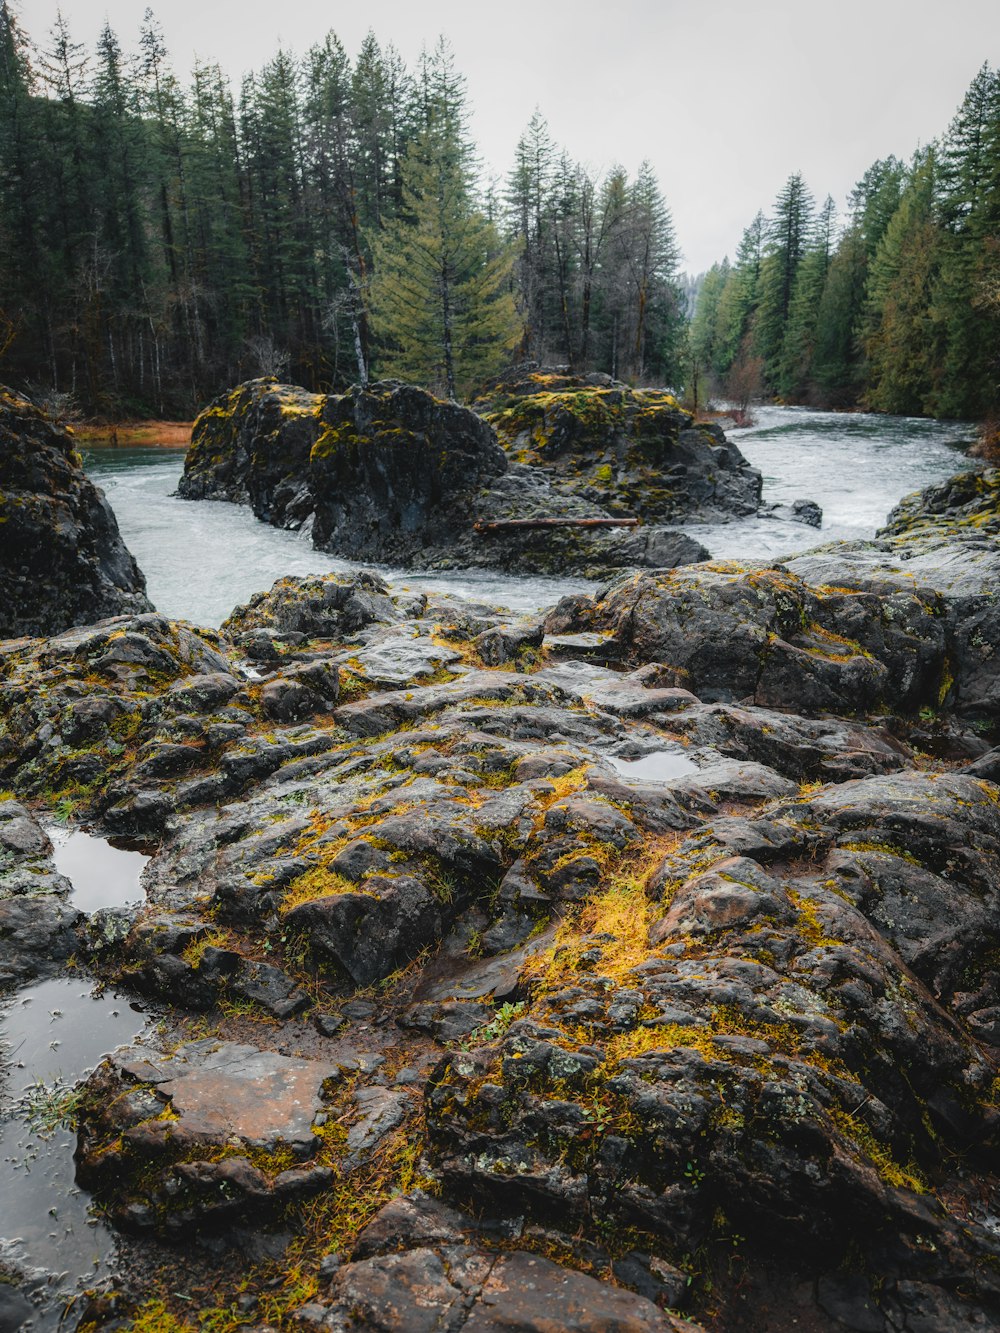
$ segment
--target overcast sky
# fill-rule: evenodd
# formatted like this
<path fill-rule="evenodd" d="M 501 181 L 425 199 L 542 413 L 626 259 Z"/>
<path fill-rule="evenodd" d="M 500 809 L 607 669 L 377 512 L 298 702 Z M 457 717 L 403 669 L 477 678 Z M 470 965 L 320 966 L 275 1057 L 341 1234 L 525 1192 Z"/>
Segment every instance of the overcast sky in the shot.
<path fill-rule="evenodd" d="M 819 4 L 803 0 L 427 0 L 155 0 L 152 6 L 162 26 L 178 73 L 187 74 L 195 56 L 221 63 L 234 79 L 267 61 L 279 44 L 300 53 L 332 28 L 353 56 L 369 27 L 383 43 L 393 42 L 409 64 L 443 32 L 453 44 L 459 69 L 468 77 L 474 131 L 487 171 L 506 174 L 517 140 L 537 105 L 558 144 L 598 171 L 620 161 L 631 174 L 645 157 L 654 165 L 674 220 L 686 270 L 697 273 L 735 248 L 744 227 L 760 207 L 766 211 L 789 174 L 801 170 L 819 203 L 829 192 L 842 210 L 851 187 L 872 161 L 892 153 L 905 157 L 944 130 L 982 62 L 1000 64 L 1000 6 L 996 0 L 840 0 Z M 147 0 L 13 0 L 28 35 L 43 43 L 60 7 L 76 40 L 92 46 L 106 17 L 126 47 L 133 45 Z"/>

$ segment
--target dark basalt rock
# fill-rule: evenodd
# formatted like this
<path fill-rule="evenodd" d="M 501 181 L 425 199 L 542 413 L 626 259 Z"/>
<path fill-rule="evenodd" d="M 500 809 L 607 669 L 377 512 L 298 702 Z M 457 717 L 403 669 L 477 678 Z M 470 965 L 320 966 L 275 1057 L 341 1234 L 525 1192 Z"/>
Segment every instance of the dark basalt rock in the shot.
<path fill-rule="evenodd" d="M 597 598 L 566 598 L 545 622 L 549 634 L 596 632 L 606 635 L 605 652 L 626 662 L 667 661 L 677 669 L 677 679 L 707 699 L 748 700 L 764 706 L 839 713 L 949 709 L 965 724 L 994 737 L 1000 718 L 1000 682 L 995 663 L 995 645 L 1000 637 L 1000 607 L 995 596 L 1000 576 L 1000 470 L 964 474 L 903 500 L 875 542 L 832 543 L 771 566 L 722 563 L 619 579 Z"/>
<path fill-rule="evenodd" d="M 265 380 L 246 383 L 211 405 L 196 421 L 179 493 L 187 498 L 221 498 L 250 502 L 257 516 L 278 526 L 297 527 L 312 514 L 314 544 L 350 558 L 417 562 L 425 550 L 449 544 L 454 533 L 472 527 L 477 490 L 506 471 L 506 460 L 489 426 L 472 412 L 418 389 L 390 382 L 350 390 L 347 394 L 323 396 Z"/>
<path fill-rule="evenodd" d="M 912 1281 L 948 1287 L 955 1266 L 968 1275 L 967 1298 L 983 1315 L 1000 1301 L 995 1234 L 941 1205 L 953 1167 L 941 1142 L 962 1143 L 988 1173 L 996 1169 L 996 1054 L 993 1016 L 976 1008 L 994 997 L 995 898 L 1000 856 L 1000 790 L 968 778 L 902 774 L 850 783 L 767 809 L 766 819 L 784 827 L 786 843 L 763 858 L 730 854 L 728 820 L 714 821 L 667 857 L 648 883 L 657 898 L 644 958 L 621 938 L 644 925 L 562 935 L 562 949 L 529 1009 L 498 1041 L 446 1058 L 427 1094 L 430 1138 L 451 1194 L 572 1226 L 577 1219 L 595 1219 L 608 1234 L 625 1225 L 663 1236 L 689 1252 L 709 1242 L 716 1211 L 769 1252 L 824 1257 L 861 1242 L 876 1272 L 897 1274 L 896 1297 Z M 940 1326 L 965 1327 L 955 1311 Z"/>
<path fill-rule="evenodd" d="M 209 1245 L 213 1282 L 250 1322 L 314 1328 L 683 1328 L 662 1306 L 679 1304 L 713 1326 L 956 1332 L 1000 1324 L 1000 1258 L 994 1197 L 1000 1172 L 1000 810 L 990 673 L 997 647 L 990 492 L 965 481 L 906 530 L 871 543 L 822 548 L 775 567 L 711 566 L 623 578 L 595 598 L 570 599 L 540 623 L 447 595 L 392 592 L 373 575 L 281 581 L 210 634 L 145 615 L 0 647 L 0 778 L 20 799 L 0 803 L 0 957 L 11 978 L 33 975 L 42 934 L 54 956 L 70 946 L 103 978 L 163 1005 L 165 1051 L 112 1057 L 87 1085 L 81 1118 L 81 1175 L 141 1256 L 157 1231 L 192 1261 Z M 87 935 L 34 909 L 63 897 L 49 875 L 45 838 L 21 800 L 72 801 L 77 817 L 158 831 L 141 911 L 100 916 Z M 21 915 L 4 936 L 6 903 Z M 271 1265 L 247 1275 L 249 1254 Z"/>
<path fill-rule="evenodd" d="M 87 1081 L 80 1110 L 77 1178 L 106 1202 L 116 1221 L 124 1227 L 178 1233 L 247 1216 L 259 1218 L 330 1186 L 334 1172 L 320 1158 L 323 1142 L 316 1124 L 339 1076 L 336 1066 L 263 1052 L 249 1046 L 205 1040 L 181 1046 L 169 1057 L 145 1048 L 120 1052 L 103 1063 Z"/>
<path fill-rule="evenodd" d="M 759 516 L 785 521 L 798 522 L 817 528 L 822 527 L 822 509 L 815 501 L 803 499 L 794 500 L 791 504 L 772 504 L 761 507 L 758 511 Z"/>
<path fill-rule="evenodd" d="M 786 570 L 719 563 L 665 573 L 632 576 L 615 582 L 600 598 L 565 598 L 545 622 L 550 633 L 596 630 L 611 632 L 622 660 L 633 662 L 666 661 L 676 668 L 680 682 L 709 700 L 741 701 L 805 711 L 870 712 L 887 705 L 910 711 L 938 699 L 946 673 L 947 635 L 937 598 L 906 585 L 882 595 L 849 587 L 817 588 Z"/>
<path fill-rule="evenodd" d="M 420 563 L 424 549 L 448 547 L 457 532 L 465 532 L 477 517 L 476 492 L 506 472 L 507 462 L 489 426 L 474 413 L 411 386 L 378 383 L 367 389 L 353 389 L 341 397 L 328 397 L 322 410 L 320 434 L 310 456 L 310 482 L 315 501 L 314 542 L 319 548 L 335 550 L 348 558 Z"/>
<path fill-rule="evenodd" d="M 543 571 L 602 571 L 626 566 L 665 567 L 707 558 L 707 550 L 693 539 L 663 526 L 664 521 L 755 512 L 761 479 L 714 426 L 695 429 L 668 395 L 566 381 L 557 418 L 534 429 L 553 433 L 544 450 L 523 461 L 524 450 L 509 436 L 510 410 L 492 415 L 508 448 L 502 448 L 490 423 L 474 412 L 410 386 L 384 382 L 330 396 L 316 395 L 268 379 L 245 383 L 210 406 L 197 420 L 179 494 L 191 499 L 218 498 L 250 503 L 258 517 L 277 526 L 298 528 L 309 521 L 315 545 L 352 559 L 369 559 L 422 567 L 490 567 Z M 603 519 L 621 515 L 644 518 L 649 526 L 636 531 L 579 527 L 477 530 L 475 525 L 526 519 Z M 538 393 L 518 400 L 520 411 L 534 403 Z"/>
<path fill-rule="evenodd" d="M 0 637 L 56 634 L 74 625 L 89 624 L 109 616 L 152 610 L 145 593 L 145 580 L 120 537 L 115 518 L 101 491 L 85 476 L 71 435 L 26 399 L 0 385 Z"/>
<path fill-rule="evenodd" d="M 331 1287 L 332 1300 L 309 1306 L 304 1327 L 343 1330 L 359 1326 L 391 1333 L 432 1333 L 443 1328 L 461 1328 L 476 1333 L 607 1333 L 698 1333 L 699 1326 L 664 1311 L 644 1297 L 557 1264 L 536 1254 L 515 1251 L 500 1256 L 465 1244 L 434 1248 L 424 1247 L 349 1263 L 337 1271 Z"/>
<path fill-rule="evenodd" d="M 554 481 L 613 513 L 638 517 L 650 523 L 714 519 L 756 513 L 761 493 L 761 477 L 715 424 L 697 424 L 669 393 L 658 390 L 635 390 L 606 376 L 575 376 L 547 368 L 519 368 L 492 385 L 476 405 L 497 430 L 498 437 L 511 456 L 547 473 Z"/>
<path fill-rule="evenodd" d="M 84 915 L 68 901 L 72 885 L 56 871 L 52 859 L 52 844 L 44 829 L 23 805 L 0 793 L 0 994 L 15 985 L 57 972 L 69 957 L 82 950 Z"/>

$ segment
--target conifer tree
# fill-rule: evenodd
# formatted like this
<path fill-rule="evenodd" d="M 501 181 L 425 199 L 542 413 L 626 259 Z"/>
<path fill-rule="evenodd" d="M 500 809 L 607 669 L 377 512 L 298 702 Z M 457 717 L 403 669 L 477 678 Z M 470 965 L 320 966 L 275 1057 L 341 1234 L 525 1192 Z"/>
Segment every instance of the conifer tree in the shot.
<path fill-rule="evenodd" d="M 447 48 L 440 44 L 433 58 L 425 57 L 420 79 L 420 110 L 425 125 L 403 162 L 403 202 L 401 215 L 390 222 L 373 241 L 374 273 L 370 290 L 373 323 L 383 346 L 379 362 L 385 372 L 443 388 L 450 398 L 500 367 L 520 336 L 510 285 L 513 255 L 477 208 L 472 189 L 471 156 L 464 115 L 464 89 Z"/>
<path fill-rule="evenodd" d="M 744 347 L 751 332 L 753 318 L 759 303 L 759 287 L 768 224 L 762 212 L 758 212 L 741 237 L 735 259 L 719 297 L 716 325 L 714 370 L 719 379 L 724 378 Z"/>
<path fill-rule="evenodd" d="M 775 388 L 781 379 L 781 361 L 784 339 L 798 269 L 812 236 L 813 216 L 813 201 L 800 172 L 790 177 L 775 202 L 774 213 L 768 225 L 767 244 L 758 282 L 758 303 L 753 334 L 754 352 L 762 359 L 767 383 Z"/>
<path fill-rule="evenodd" d="M 782 344 L 775 389 L 783 398 L 801 401 L 812 394 L 811 376 L 817 338 L 819 311 L 829 269 L 834 240 L 835 208 L 832 198 L 828 196 L 817 218 L 813 240 L 803 255 L 796 272 Z"/>
<path fill-rule="evenodd" d="M 916 415 L 928 411 L 937 391 L 937 372 L 943 349 L 943 330 L 933 314 L 932 296 L 940 268 L 940 236 L 934 217 L 936 158 L 932 149 L 916 157 L 911 177 L 874 257 L 868 287 L 866 349 L 869 360 L 868 404 L 880 411 Z"/>

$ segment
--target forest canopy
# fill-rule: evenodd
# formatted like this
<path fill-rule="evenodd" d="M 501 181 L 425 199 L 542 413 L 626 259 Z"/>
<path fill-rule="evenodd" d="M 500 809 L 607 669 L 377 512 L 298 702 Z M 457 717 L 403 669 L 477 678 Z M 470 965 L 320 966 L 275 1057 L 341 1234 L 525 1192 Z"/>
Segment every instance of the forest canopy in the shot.
<path fill-rule="evenodd" d="M 886 156 L 865 170 L 840 217 L 831 197 L 818 205 L 801 172 L 791 175 L 768 213 L 755 214 L 734 253 L 697 278 L 682 276 L 670 211 L 651 167 L 595 173 L 554 144 L 540 111 L 524 129 L 505 179 L 486 182 L 469 134 L 468 91 L 444 40 L 408 68 L 394 47 L 370 33 L 352 57 L 333 32 L 300 56 L 283 49 L 233 87 L 218 63 L 197 63 L 186 82 L 176 75 L 154 14 L 147 9 L 132 50 L 106 25 L 92 53 L 75 41 L 65 18 L 37 42 L 24 32 L 9 1 L 0 0 L 0 375 L 88 413 L 111 416 L 188 414 L 231 383 L 273 373 L 319 391 L 397 375 L 460 398 L 512 362 L 531 359 L 681 389 L 698 403 L 711 393 L 741 404 L 763 395 L 811 405 L 983 419 L 1000 414 L 1000 74 L 984 63 L 945 134 L 905 162 Z"/>
<path fill-rule="evenodd" d="M 847 215 L 839 228 L 831 198 L 817 208 L 801 174 L 791 175 L 767 217 L 759 212 L 745 230 L 734 260 L 713 265 L 702 281 L 690 336 L 693 362 L 719 391 L 740 399 L 755 392 L 820 406 L 862 406 L 897 414 L 984 418 L 1000 412 L 1000 72 L 983 64 L 949 127 L 939 141 L 917 151 L 908 164 L 890 156 L 869 166 L 850 196 Z"/>
<path fill-rule="evenodd" d="M 0 366 L 4 378 L 71 397 L 83 410 L 111 415 L 186 413 L 233 382 L 272 372 L 314 389 L 335 388 L 381 374 L 401 374 L 450 394 L 461 394 L 511 360 L 532 357 L 642 380 L 676 380 L 684 319 L 671 217 L 652 171 L 644 165 L 632 180 L 619 166 L 598 177 L 553 145 L 540 114 L 526 128 L 507 181 L 485 186 L 469 136 L 466 88 L 443 41 L 409 70 L 395 49 L 370 34 L 352 58 L 333 33 L 299 57 L 282 49 L 234 89 L 218 64 L 197 64 L 187 83 L 176 76 L 153 12 L 147 10 L 133 52 L 106 25 L 93 53 L 83 49 L 62 17 L 45 40 L 30 41 L 7 0 L 0 0 Z"/>

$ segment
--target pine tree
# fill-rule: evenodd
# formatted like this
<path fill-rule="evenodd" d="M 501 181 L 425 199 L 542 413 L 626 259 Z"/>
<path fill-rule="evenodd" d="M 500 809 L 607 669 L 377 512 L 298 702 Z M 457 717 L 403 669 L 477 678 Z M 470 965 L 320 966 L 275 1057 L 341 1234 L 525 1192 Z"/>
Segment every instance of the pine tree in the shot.
<path fill-rule="evenodd" d="M 719 311 L 722 295 L 730 279 L 731 271 L 729 260 L 726 256 L 721 263 L 714 264 L 701 279 L 694 311 L 690 324 L 687 347 L 689 388 L 695 405 L 706 396 L 701 390 L 700 384 L 707 379 L 710 392 L 720 384 L 720 328 Z"/>
<path fill-rule="evenodd" d="M 425 125 L 403 163 L 403 211 L 373 240 L 374 274 L 371 286 L 372 321 L 384 348 L 379 362 L 385 372 L 443 388 L 450 398 L 500 367 L 520 336 L 510 285 L 513 256 L 474 204 L 471 175 L 471 151 L 464 119 L 464 90 L 447 48 L 440 44 L 433 58 L 425 58 L 420 77 L 421 112 Z"/>
<path fill-rule="evenodd" d="M 43 239 L 47 234 L 38 225 L 43 214 L 44 177 L 38 121 L 32 101 L 32 73 L 27 42 L 7 1 L 0 0 L 0 358 L 12 359 L 16 368 L 27 366 L 32 348 L 38 348 L 49 369 L 53 387 L 58 387 L 59 375 L 52 329 L 52 314 L 48 296 L 48 256 L 43 249 Z"/>
<path fill-rule="evenodd" d="M 943 353 L 944 331 L 932 311 L 932 296 L 940 268 L 940 235 L 934 217 L 936 158 L 932 149 L 916 158 L 911 178 L 873 259 L 868 287 L 865 342 L 869 363 L 868 403 L 877 410 L 906 414 L 928 413 L 938 391 L 938 371 Z"/>
<path fill-rule="evenodd" d="M 766 382 L 776 388 L 781 378 L 781 361 L 784 338 L 798 269 L 811 239 L 813 222 L 813 201 L 801 175 L 797 173 L 790 177 L 775 202 L 774 214 L 768 225 L 766 250 L 758 281 L 758 304 L 753 335 L 754 352 L 763 360 Z"/>
<path fill-rule="evenodd" d="M 720 295 L 716 323 L 714 372 L 719 379 L 724 379 L 733 364 L 741 354 L 752 327 L 753 318 L 759 303 L 759 288 L 768 225 L 762 212 L 758 212 L 741 237 L 735 259 Z"/>
<path fill-rule="evenodd" d="M 938 213 L 942 226 L 940 270 L 934 296 L 935 311 L 946 329 L 946 344 L 938 391 L 932 400 L 932 409 L 945 415 L 986 415 L 997 402 L 995 385 L 1000 325 L 988 309 L 974 299 L 994 261 L 989 243 L 1000 231 L 1000 74 L 985 64 L 975 77 L 941 146 L 937 181 Z"/>
<path fill-rule="evenodd" d="M 544 356 L 558 322 L 558 302 L 553 299 L 555 295 L 553 194 L 556 164 L 555 150 L 545 121 L 536 109 L 515 150 L 515 164 L 508 178 L 505 199 L 510 232 L 518 246 L 517 283 L 523 328 L 520 351 L 523 357 Z"/>
<path fill-rule="evenodd" d="M 804 254 L 795 275 L 787 322 L 782 343 L 776 389 L 781 397 L 795 401 L 802 401 L 811 395 L 813 362 L 817 339 L 819 311 L 829 269 L 834 240 L 835 208 L 832 198 L 828 196 L 817 218 L 813 241 Z"/>

